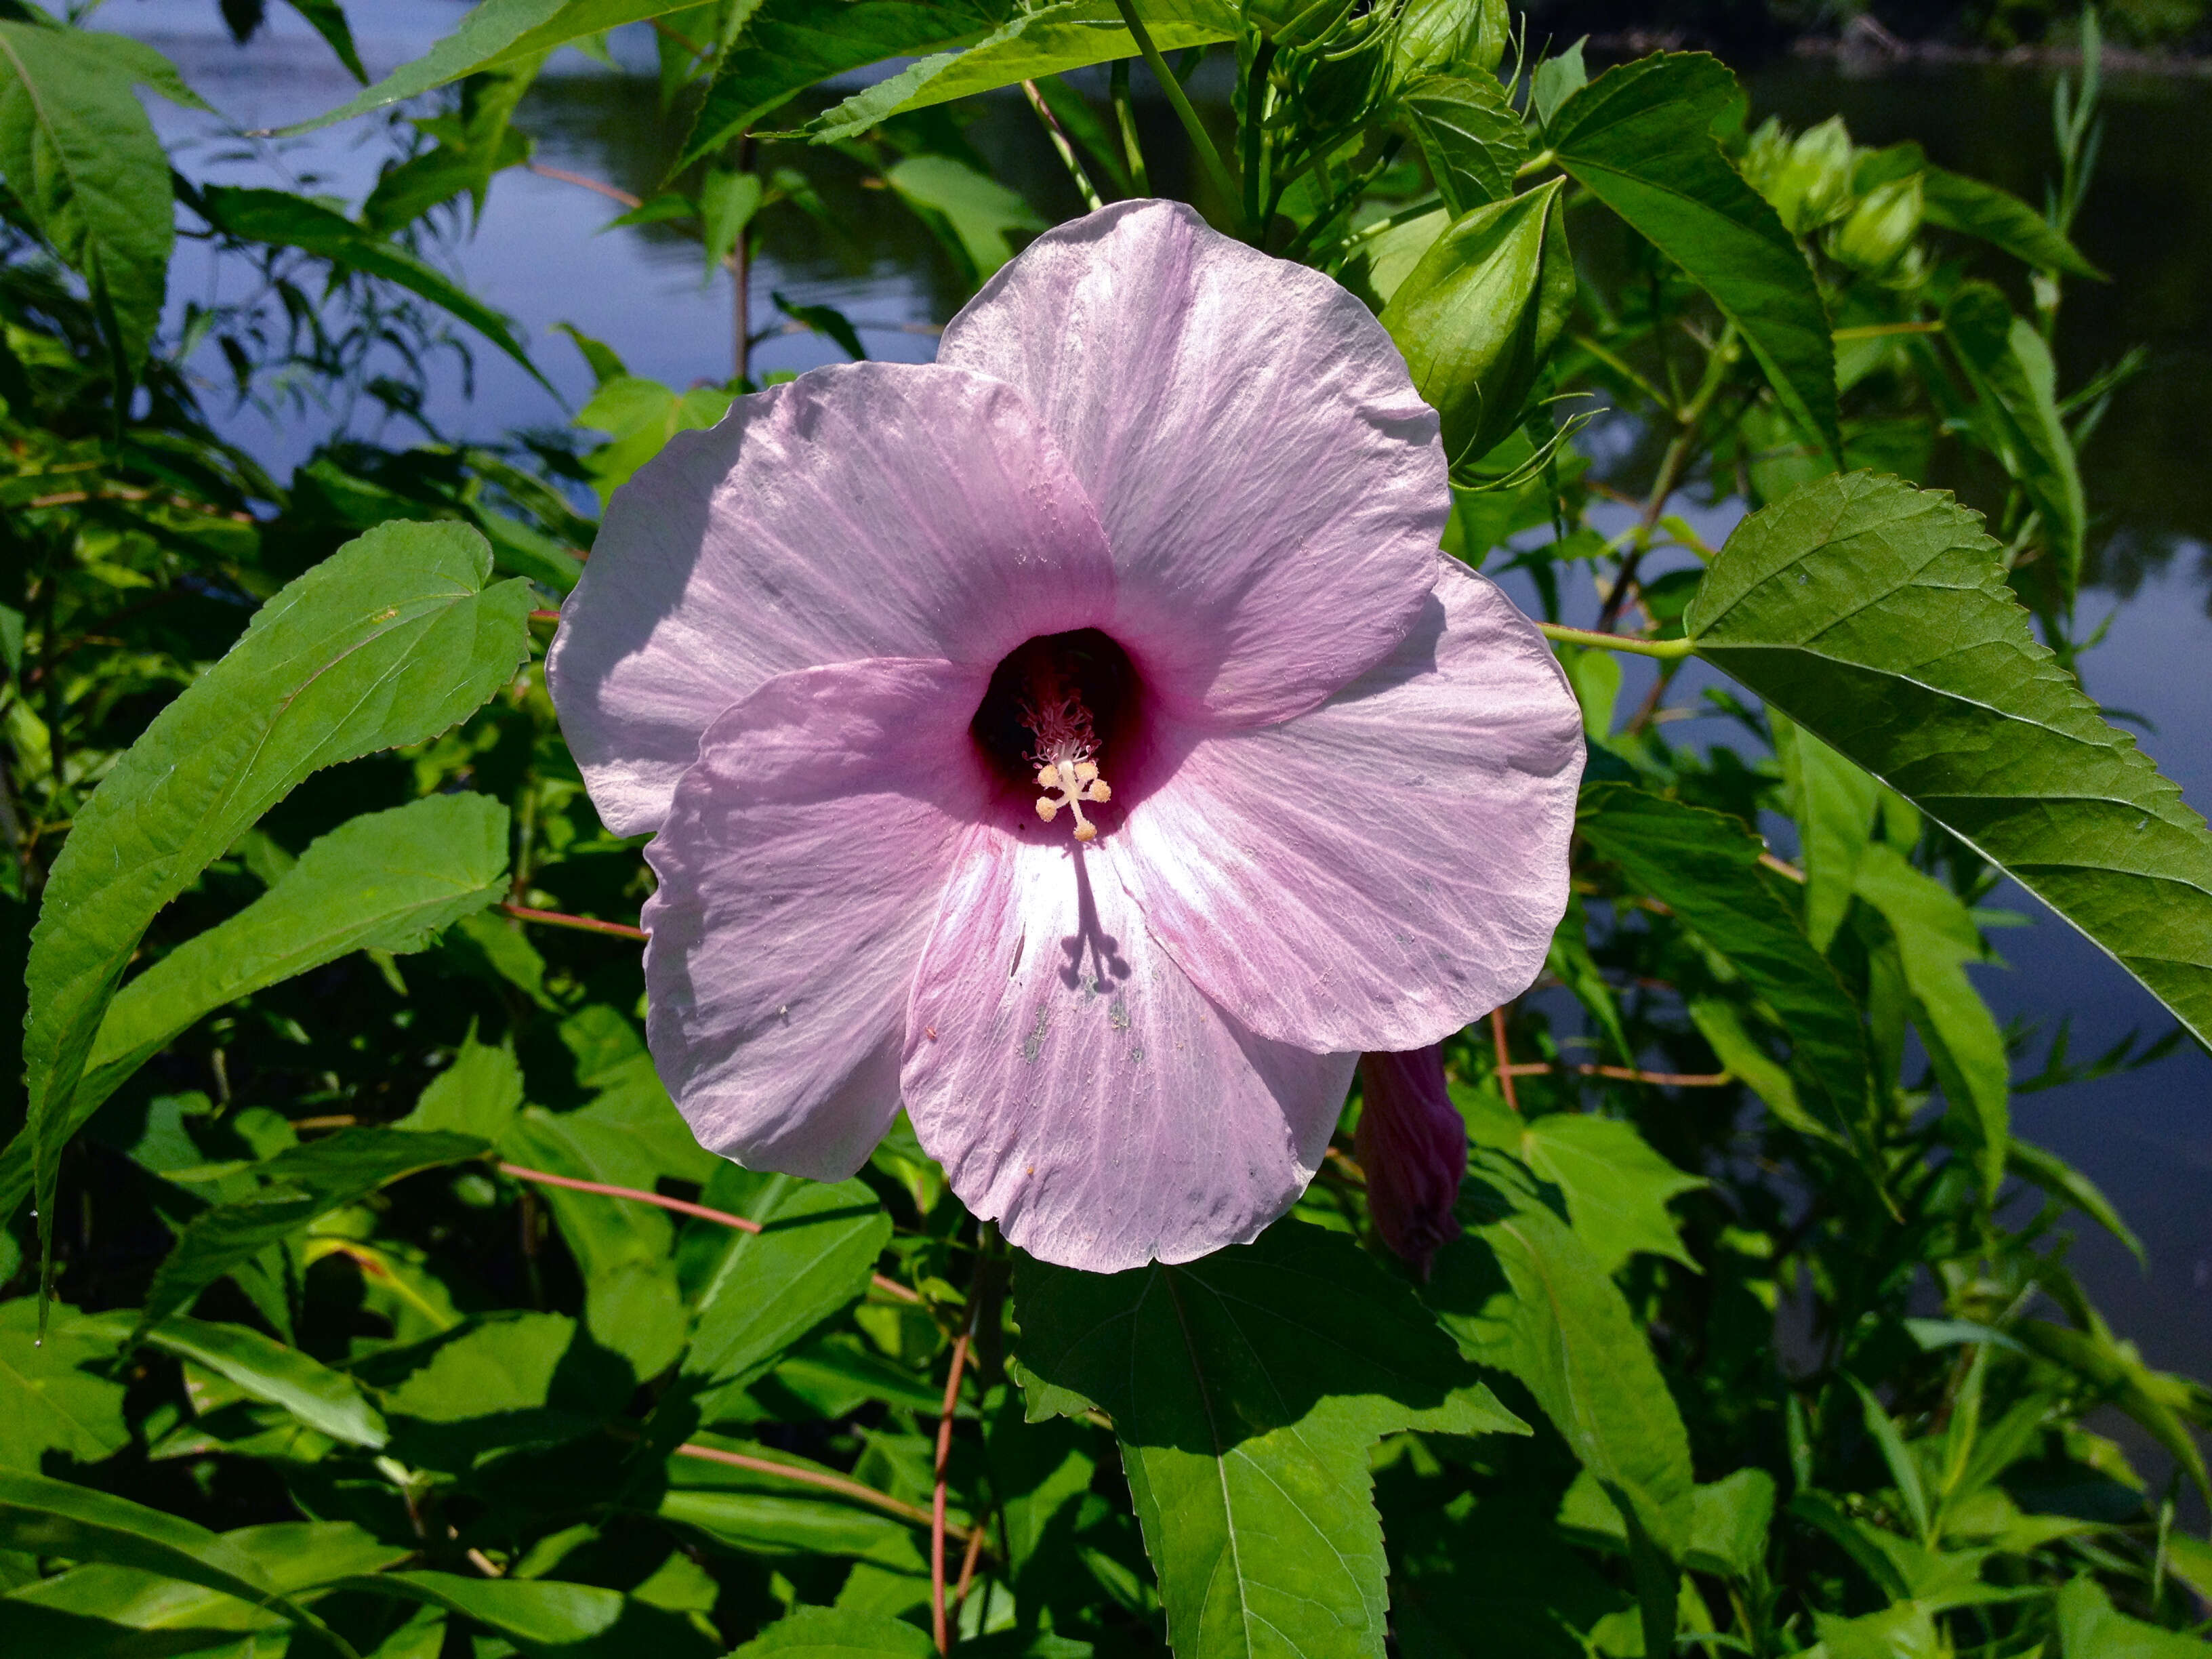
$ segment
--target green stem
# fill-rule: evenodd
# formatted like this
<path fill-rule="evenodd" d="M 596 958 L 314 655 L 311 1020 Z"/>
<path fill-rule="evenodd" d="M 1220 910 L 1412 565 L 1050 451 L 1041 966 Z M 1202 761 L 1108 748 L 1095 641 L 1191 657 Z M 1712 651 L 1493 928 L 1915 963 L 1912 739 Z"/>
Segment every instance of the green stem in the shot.
<path fill-rule="evenodd" d="M 1152 195 L 1147 167 L 1142 149 L 1129 90 L 1129 59 L 1121 58 L 1114 61 L 1109 74 L 1109 92 L 1119 128 L 1129 174 L 1136 195 L 1141 198 Z"/>
<path fill-rule="evenodd" d="M 1020 82 L 1022 90 L 1043 126 L 1089 211 L 1098 211 L 1103 204 L 1077 157 L 1072 145 L 1033 79 L 1026 79 Z"/>
<path fill-rule="evenodd" d="M 1547 638 L 1563 642 L 1668 660 L 1683 659 L 1694 653 L 1695 644 L 1687 638 L 1668 640 L 1647 640 L 1613 633 L 1586 630 L 1549 623 L 1539 623 L 1535 624 Z"/>
<path fill-rule="evenodd" d="M 1266 222 L 1261 216 L 1264 149 L 1266 138 L 1264 119 L 1268 88 L 1268 73 L 1275 51 L 1273 42 L 1262 40 L 1255 50 L 1245 87 L 1241 162 L 1243 173 L 1243 212 L 1247 224 L 1264 231 Z"/>
<path fill-rule="evenodd" d="M 1557 160 L 1556 154 L 1553 149 L 1547 149 L 1533 157 L 1516 170 L 1515 176 L 1516 179 L 1527 177 L 1554 164 Z"/>
<path fill-rule="evenodd" d="M 1239 210 L 1242 191 L 1214 145 L 1179 81 L 1164 61 L 1142 21 L 1137 16 L 1132 0 L 1115 0 L 1115 5 L 1131 36 L 1184 127 L 1199 160 L 1231 210 Z"/>

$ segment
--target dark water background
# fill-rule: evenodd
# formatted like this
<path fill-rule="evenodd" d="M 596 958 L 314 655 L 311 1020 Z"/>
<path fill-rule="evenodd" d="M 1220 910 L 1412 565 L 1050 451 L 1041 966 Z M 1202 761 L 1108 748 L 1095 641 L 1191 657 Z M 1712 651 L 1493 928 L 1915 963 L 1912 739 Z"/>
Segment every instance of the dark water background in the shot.
<path fill-rule="evenodd" d="M 2092 694 L 2139 720 L 2143 744 L 2201 811 L 2212 806 L 2212 465 L 2208 465 L 2205 388 L 2212 362 L 2212 82 L 2143 76 L 2108 79 L 2103 162 L 2075 240 L 2116 281 L 2070 289 L 2058 356 L 2067 386 L 2142 343 L 2150 365 L 2120 396 L 2084 458 L 2098 548 L 2081 614 L 2112 623 L 2083 668 Z M 489 348 L 477 355 L 474 400 L 464 399 L 458 372 L 442 371 L 428 413 L 444 429 L 489 439 L 514 427 L 562 424 L 591 390 L 582 360 L 550 326 L 564 320 L 616 347 L 633 372 L 681 386 L 730 374 L 732 292 L 726 275 L 704 283 L 696 246 L 659 229 L 599 231 L 617 209 L 578 186 L 516 171 L 497 179 L 480 224 L 442 254 L 478 294 L 519 320 L 568 410 Z M 2076 1164 L 2113 1197 L 2150 1252 L 2148 1273 L 2117 1243 L 2085 1224 L 2075 1259 L 2112 1323 L 2156 1364 L 2212 1377 L 2212 1057 L 2188 1047 L 2144 1071 L 2017 1097 L 2014 1129 Z M 1772 112 L 1796 127 L 1840 112 L 1862 143 L 1917 139 L 1938 163 L 2006 185 L 2036 203 L 2052 169 L 2049 76 L 2022 69 L 1945 67 L 1854 78 L 1829 65 L 1790 62 L 1750 76 L 1754 120 Z M 769 292 L 845 310 L 877 356 L 925 362 L 961 294 L 948 265 L 909 215 L 853 177 L 826 190 L 850 232 L 838 241 L 778 239 L 780 253 L 753 273 L 752 316 L 772 316 Z M 210 0 L 114 0 L 96 20 L 163 48 L 236 132 L 295 121 L 342 101 L 354 88 L 326 50 L 288 10 L 272 12 L 273 30 L 241 52 L 220 30 Z M 564 52 L 524 104 L 517 123 L 538 140 L 538 160 L 650 195 L 672 141 L 650 75 L 651 42 L 635 28 L 616 38 L 628 77 Z M 2101 953 L 2014 889 L 2009 897 L 2034 923 L 1996 935 L 2010 968 L 1980 972 L 2000 1015 L 2051 1029 L 2070 1017 L 2075 1058 L 2095 1054 L 2133 1027 L 2156 1035 L 2172 1024 L 2152 998 Z M 311 187 L 358 204 L 390 149 L 373 120 L 299 140 L 241 142 L 203 118 L 156 106 L 157 119 L 196 176 Z M 1078 205 L 1024 106 L 1010 96 L 970 132 L 997 168 L 1051 214 Z M 349 9 L 373 75 L 419 54 L 461 14 L 454 0 L 381 0 Z M 230 434 L 278 467 L 300 459 L 330 422 L 246 410 L 228 418 Z M 172 305 L 215 297 L 238 281 L 186 244 L 173 274 Z M 754 371 L 804 368 L 842 356 L 817 337 L 794 333 L 761 346 Z M 1741 511 L 1721 501 L 1691 514 L 1716 542 Z M 1167 169 L 1175 138 L 1164 108 L 1141 112 Z M 223 407 L 220 365 L 210 361 L 210 406 Z M 1675 733 L 1725 740 L 1717 722 Z M 1596 603 L 1586 596 L 1566 620 L 1588 621 Z M 1644 689 L 1632 670 L 1623 707 Z"/>

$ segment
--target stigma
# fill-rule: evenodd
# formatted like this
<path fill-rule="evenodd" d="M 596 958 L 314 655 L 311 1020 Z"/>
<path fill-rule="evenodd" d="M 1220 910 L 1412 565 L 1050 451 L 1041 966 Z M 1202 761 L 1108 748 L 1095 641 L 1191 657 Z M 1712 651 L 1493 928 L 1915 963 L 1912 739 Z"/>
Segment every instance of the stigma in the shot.
<path fill-rule="evenodd" d="M 1064 806 L 1073 813 L 1074 840 L 1085 843 L 1096 838 L 1098 827 L 1085 815 L 1083 802 L 1104 803 L 1111 799 L 1111 790 L 1096 763 L 1079 750 L 1073 750 L 1041 766 L 1036 777 L 1039 787 L 1048 793 L 1039 796 L 1034 805 L 1042 821 L 1052 823 Z"/>

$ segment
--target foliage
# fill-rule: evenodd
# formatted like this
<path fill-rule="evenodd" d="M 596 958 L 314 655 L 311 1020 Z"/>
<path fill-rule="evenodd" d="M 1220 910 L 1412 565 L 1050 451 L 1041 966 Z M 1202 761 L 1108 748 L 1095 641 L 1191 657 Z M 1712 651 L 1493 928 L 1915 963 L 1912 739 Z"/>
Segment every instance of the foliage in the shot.
<path fill-rule="evenodd" d="M 0 1171 L 0 1621 L 40 1652 L 430 1656 L 807 1654 L 1202 1655 L 2170 1654 L 2202 1651 L 2212 1549 L 2176 1525 L 2212 1392 L 2147 1365 L 2068 1269 L 2069 1214 L 2133 1237 L 2094 1186 L 2008 1126 L 2033 1034 L 2001 1028 L 1974 984 L 1999 883 L 2015 880 L 2117 957 L 2179 1022 L 2118 1066 L 2212 1035 L 2212 836 L 2079 686 L 2074 592 L 2098 522 L 2080 447 L 2121 372 L 2062 388 L 2051 354 L 2069 283 L 2102 279 L 2067 234 L 2094 169 L 2094 75 L 2061 96 L 2050 211 L 1843 130 L 1749 128 L 1729 70 L 1683 53 L 1589 72 L 1579 47 L 1537 61 L 1498 0 L 1375 5 L 992 0 L 485 0 L 438 46 L 308 126 L 415 105 L 382 179 L 356 207 L 173 173 L 133 88 L 197 101 L 158 53 L 23 3 L 0 4 L 0 933 L 29 1018 Z M 1571 905 L 1537 992 L 1445 1046 L 1472 1148 L 1453 1240 L 1419 1279 L 1376 1240 L 1349 1125 L 1291 1218 L 1204 1261 L 1098 1278 L 1020 1259 L 965 1212 L 902 1121 L 855 1179 L 832 1186 L 738 1169 L 700 1151 L 663 1093 L 641 1038 L 639 848 L 598 823 L 544 693 L 543 649 L 609 495 L 670 440 L 748 393 L 760 325 L 740 302 L 727 383 L 665 387 L 572 329 L 596 385 L 573 438 L 447 442 L 422 402 L 426 357 L 483 339 L 538 373 L 530 343 L 436 261 L 436 240 L 531 153 L 529 86 L 550 54 L 649 25 L 665 103 L 688 127 L 670 172 L 621 222 L 689 236 L 741 299 L 763 246 L 840 230 L 839 191 L 870 186 L 972 291 L 1066 204 L 1188 180 L 1218 225 L 1338 276 L 1378 312 L 1444 422 L 1455 496 L 1447 551 L 1534 585 L 1591 736 Z M 216 434 L 198 376 L 217 360 L 239 399 L 331 418 L 330 438 L 282 482 Z M 1068 187 L 994 169 L 963 133 L 963 101 L 1023 82 Z M 161 321 L 175 228 L 257 277 L 253 300 Z M 2173 1465 L 2160 1490 L 2087 1419 L 2124 1413 Z M 861 353 L 848 319 L 775 295 L 779 319 Z M 361 398 L 417 423 L 412 448 L 349 435 Z M 365 84 L 340 4 L 295 5 Z M 1735 500 L 1752 511 L 1716 550 L 1682 513 Z M 1735 720 L 1733 742 L 1675 743 L 1671 721 L 1701 709 Z M 842 99 L 819 82 L 891 57 L 911 66 Z M 1627 457 L 1601 471 L 1577 441 L 1596 410 Z M 1683 700 L 1692 660 L 1738 687 Z M 1647 661 L 1648 693 L 1624 712 L 1622 661 Z M 1226 105 L 1203 97 L 1203 61 L 1234 70 Z"/>

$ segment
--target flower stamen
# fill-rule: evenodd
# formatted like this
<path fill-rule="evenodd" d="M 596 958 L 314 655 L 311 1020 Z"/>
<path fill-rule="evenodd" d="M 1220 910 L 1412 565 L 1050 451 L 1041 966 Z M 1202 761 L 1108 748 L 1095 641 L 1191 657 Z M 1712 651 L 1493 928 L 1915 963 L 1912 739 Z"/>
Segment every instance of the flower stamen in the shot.
<path fill-rule="evenodd" d="M 1019 716 L 1037 742 L 1031 757 L 1037 763 L 1036 783 L 1048 793 L 1036 799 L 1035 807 L 1042 821 L 1053 823 L 1063 806 L 1072 811 L 1076 842 L 1090 842 L 1099 831 L 1082 810 L 1085 800 L 1100 804 L 1110 799 L 1112 792 L 1094 757 L 1097 749 L 1091 717 L 1079 696 L 1069 689 L 1058 674 L 1047 668 L 1037 673 L 1030 695 L 1019 702 Z"/>

